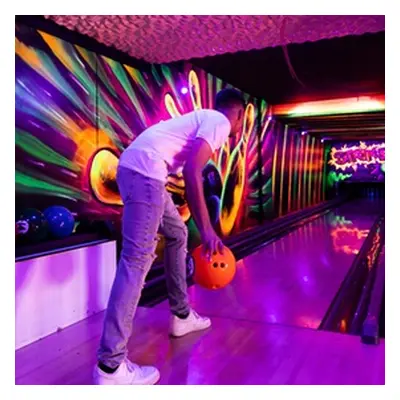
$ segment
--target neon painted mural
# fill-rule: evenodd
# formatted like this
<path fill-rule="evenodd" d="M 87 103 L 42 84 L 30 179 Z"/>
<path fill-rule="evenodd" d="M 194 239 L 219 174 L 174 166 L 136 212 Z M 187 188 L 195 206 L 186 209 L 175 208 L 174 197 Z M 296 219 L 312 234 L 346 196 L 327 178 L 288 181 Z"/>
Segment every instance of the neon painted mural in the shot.
<path fill-rule="evenodd" d="M 122 204 L 116 183 L 116 168 L 120 154 L 145 128 L 155 123 L 201 108 L 213 108 L 216 93 L 226 87 L 232 87 L 219 79 L 187 64 L 175 68 L 165 65 L 149 66 L 147 70 L 139 70 L 60 39 L 44 32 L 17 26 L 15 43 L 16 49 L 16 208 L 34 207 L 41 210 L 53 204 L 66 206 L 79 218 L 119 218 Z M 246 229 L 258 223 L 260 210 L 259 191 L 257 119 L 258 101 L 245 94 L 247 104 L 242 134 L 236 141 L 232 140 L 216 153 L 203 171 L 206 200 L 215 229 L 224 236 Z M 192 240 L 196 241 L 198 233 L 186 203 L 182 176 L 171 175 L 167 186 L 182 217 L 188 225 Z M 271 153 L 273 132 L 268 126 L 267 105 L 264 104 L 261 130 L 266 144 L 264 155 Z M 272 203 L 271 172 L 263 189 L 263 200 L 267 205 Z M 271 162 L 266 158 L 265 167 L 268 173 Z"/>
<path fill-rule="evenodd" d="M 324 172 L 324 148 L 322 143 L 309 135 L 301 135 L 286 126 L 276 124 L 275 131 L 276 138 L 272 160 L 272 193 L 274 193 L 274 212 L 280 216 L 312 206 L 325 200 L 325 194 L 324 187 L 326 178 Z"/>
<path fill-rule="evenodd" d="M 328 164 L 330 168 L 329 174 L 334 181 L 347 180 L 366 180 L 383 181 L 385 173 L 385 143 L 381 141 L 359 141 L 361 142 L 343 143 L 332 144 L 330 151 Z"/>
<path fill-rule="evenodd" d="M 232 86 L 188 63 L 176 65 L 151 65 L 138 69 L 41 31 L 17 25 L 15 41 L 16 63 L 16 209 L 32 207 L 42 210 L 51 205 L 62 205 L 72 211 L 77 219 L 117 219 L 121 216 L 122 204 L 116 181 L 116 167 L 121 153 L 144 129 L 158 122 L 201 108 L 213 108 L 215 95 L 221 89 Z M 310 137 L 300 137 L 272 118 L 271 109 L 266 103 L 244 93 L 247 104 L 241 137 L 228 142 L 214 155 L 203 171 L 204 190 L 209 213 L 215 229 L 224 237 L 240 232 L 258 224 L 262 215 L 266 221 L 324 200 L 323 179 L 323 146 Z M 185 183 L 181 175 L 169 175 L 167 187 L 183 219 L 188 224 L 190 245 L 196 245 L 200 239 L 185 199 Z M 161 236 L 157 254 L 161 254 L 163 240 Z"/>

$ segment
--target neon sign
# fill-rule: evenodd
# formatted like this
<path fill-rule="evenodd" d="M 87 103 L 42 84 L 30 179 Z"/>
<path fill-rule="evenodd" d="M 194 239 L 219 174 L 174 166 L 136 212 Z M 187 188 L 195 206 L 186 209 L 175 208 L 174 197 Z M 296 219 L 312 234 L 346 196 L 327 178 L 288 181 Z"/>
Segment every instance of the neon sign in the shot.
<path fill-rule="evenodd" d="M 356 171 L 359 166 L 365 166 L 372 164 L 385 164 L 385 143 L 373 144 L 367 146 L 365 142 L 360 142 L 359 145 L 348 147 L 345 145 L 340 148 L 332 147 L 330 155 L 329 165 L 334 166 L 336 170 L 345 170 L 351 168 Z"/>

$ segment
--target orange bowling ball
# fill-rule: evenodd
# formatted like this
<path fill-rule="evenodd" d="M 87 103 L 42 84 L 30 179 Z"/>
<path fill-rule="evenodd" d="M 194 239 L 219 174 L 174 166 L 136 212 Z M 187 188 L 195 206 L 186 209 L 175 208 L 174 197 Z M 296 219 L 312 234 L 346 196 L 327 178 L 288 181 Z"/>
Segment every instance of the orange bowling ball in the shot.
<path fill-rule="evenodd" d="M 194 275 L 193 277 L 196 284 L 208 289 L 219 289 L 224 287 L 230 283 L 234 277 L 236 270 L 236 261 L 234 256 L 230 249 L 224 246 L 223 254 L 218 253 L 213 255 L 209 261 L 206 256 L 202 254 L 203 250 L 203 246 L 199 246 L 193 251 L 192 255 L 194 262 Z"/>

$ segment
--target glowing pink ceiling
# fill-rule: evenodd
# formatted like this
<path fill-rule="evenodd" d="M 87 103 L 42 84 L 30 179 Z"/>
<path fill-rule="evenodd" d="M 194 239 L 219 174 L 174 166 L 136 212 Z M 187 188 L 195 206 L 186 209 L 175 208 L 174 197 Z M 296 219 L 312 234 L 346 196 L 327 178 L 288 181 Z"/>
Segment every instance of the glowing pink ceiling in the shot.
<path fill-rule="evenodd" d="M 142 59 L 152 63 L 164 63 L 188 59 L 276 46 L 292 43 L 299 43 L 349 35 L 359 35 L 369 32 L 376 32 L 384 30 L 385 26 L 384 16 L 203 16 L 177 15 L 171 16 L 161 15 L 145 16 L 123 15 L 89 16 L 84 15 L 80 16 L 66 15 L 68 16 L 45 16 L 61 25 L 89 36 L 106 45 L 114 47 L 138 59 Z"/>

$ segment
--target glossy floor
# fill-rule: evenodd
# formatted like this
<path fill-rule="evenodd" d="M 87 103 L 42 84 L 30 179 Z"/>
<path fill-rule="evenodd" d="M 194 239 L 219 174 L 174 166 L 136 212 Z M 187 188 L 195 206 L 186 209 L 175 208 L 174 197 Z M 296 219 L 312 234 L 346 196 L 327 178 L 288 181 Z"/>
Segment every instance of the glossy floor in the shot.
<path fill-rule="evenodd" d="M 190 301 L 198 311 L 208 315 L 250 321 L 275 323 L 313 328 L 317 328 L 325 314 L 380 210 L 379 202 L 369 201 L 359 201 L 346 204 L 305 225 L 240 261 L 234 281 L 226 288 L 216 291 L 209 291 L 196 286 L 189 288 Z M 164 302 L 156 307 L 168 309 L 168 304 Z"/>
<path fill-rule="evenodd" d="M 239 263 L 237 275 L 230 286 L 222 290 L 210 292 L 194 286 L 189 289 L 191 302 L 198 311 L 212 316 L 213 326 L 209 330 L 173 340 L 167 334 L 169 315 L 167 301 L 151 309 L 140 308 L 134 322 L 134 334 L 129 344 L 130 357 L 134 362 L 154 364 L 159 367 L 161 374 L 160 384 L 384 384 L 384 340 L 379 346 L 368 346 L 361 343 L 359 337 L 315 330 L 319 324 L 379 211 L 376 202 L 357 202 L 342 206 L 253 254 Z M 16 352 L 16 384 L 89 384 L 102 325 L 103 312 Z"/>

